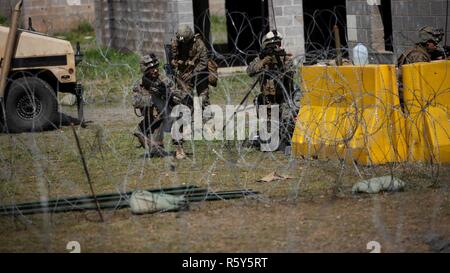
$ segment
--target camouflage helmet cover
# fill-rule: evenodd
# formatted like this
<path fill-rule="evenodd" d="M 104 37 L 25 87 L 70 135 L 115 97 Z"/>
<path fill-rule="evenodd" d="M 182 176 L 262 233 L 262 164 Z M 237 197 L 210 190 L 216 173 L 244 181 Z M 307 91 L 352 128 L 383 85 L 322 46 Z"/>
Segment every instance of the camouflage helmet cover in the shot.
<path fill-rule="evenodd" d="M 143 73 L 152 68 L 158 67 L 159 66 L 159 62 L 155 54 L 153 53 L 151 53 L 151 54 L 143 56 L 140 61 L 140 68 L 142 73 Z"/>
<path fill-rule="evenodd" d="M 278 31 L 274 30 L 269 32 L 263 37 L 262 42 L 262 47 L 263 49 L 267 47 L 267 45 L 278 42 L 282 42 L 281 41 L 283 38 L 281 34 Z"/>
<path fill-rule="evenodd" d="M 178 29 L 176 35 L 177 40 L 181 42 L 184 42 L 192 40 L 194 37 L 194 33 L 190 26 L 186 25 L 181 25 Z"/>
<path fill-rule="evenodd" d="M 444 34 L 443 30 L 441 29 L 434 29 L 434 28 L 430 26 L 427 26 L 420 29 L 419 30 L 419 35 L 420 43 L 426 43 L 430 41 L 433 41 L 438 44 L 442 41 Z"/>

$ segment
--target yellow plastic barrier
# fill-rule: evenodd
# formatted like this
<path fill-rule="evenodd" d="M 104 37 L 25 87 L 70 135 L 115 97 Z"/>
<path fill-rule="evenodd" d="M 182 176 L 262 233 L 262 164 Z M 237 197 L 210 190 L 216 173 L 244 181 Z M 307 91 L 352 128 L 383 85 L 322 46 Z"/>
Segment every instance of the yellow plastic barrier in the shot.
<path fill-rule="evenodd" d="M 292 148 L 294 155 L 305 157 L 322 158 L 336 158 L 354 160 L 363 165 L 405 161 L 406 157 L 406 142 L 404 138 L 404 120 L 400 111 L 397 86 L 394 66 L 384 65 L 368 65 L 366 66 L 342 66 L 338 67 L 324 66 L 305 66 L 300 69 L 302 84 L 303 96 L 292 141 Z"/>
<path fill-rule="evenodd" d="M 408 113 L 406 121 L 406 136 L 408 144 L 408 160 L 415 162 L 424 161 L 438 163 L 450 163 L 450 127 L 449 120 L 450 98 L 450 61 L 439 61 L 430 63 L 420 63 L 403 66 L 403 85 L 405 104 Z"/>

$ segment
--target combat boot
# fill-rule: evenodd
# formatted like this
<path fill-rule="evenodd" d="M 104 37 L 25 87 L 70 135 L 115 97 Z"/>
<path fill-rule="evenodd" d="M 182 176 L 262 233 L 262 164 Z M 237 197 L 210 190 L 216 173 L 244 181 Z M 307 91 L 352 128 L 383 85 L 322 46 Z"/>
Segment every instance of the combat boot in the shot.
<path fill-rule="evenodd" d="M 136 148 L 141 148 L 141 147 L 145 149 L 146 145 L 146 140 L 144 139 L 146 139 L 144 135 L 143 134 L 139 132 L 136 132 L 132 134 L 136 137 L 137 137 L 138 140 L 140 144 L 141 145 Z"/>
<path fill-rule="evenodd" d="M 182 147 L 180 147 L 180 146 L 176 148 L 175 158 L 179 160 L 185 159 L 186 157 L 186 155 Z"/>
<path fill-rule="evenodd" d="M 151 146 L 148 152 L 146 152 L 145 157 L 148 158 L 160 158 L 164 157 L 169 156 L 169 153 L 165 151 L 164 146 L 153 146 L 152 148 Z"/>

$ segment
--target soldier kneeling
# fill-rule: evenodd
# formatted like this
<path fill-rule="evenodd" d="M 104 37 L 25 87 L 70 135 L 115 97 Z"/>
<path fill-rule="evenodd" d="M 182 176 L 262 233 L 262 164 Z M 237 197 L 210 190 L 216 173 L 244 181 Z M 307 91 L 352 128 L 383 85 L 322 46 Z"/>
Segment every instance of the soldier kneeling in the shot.
<path fill-rule="evenodd" d="M 142 147 L 146 149 L 145 157 L 163 157 L 168 155 L 164 148 L 163 139 L 165 131 L 170 131 L 173 121 L 170 116 L 172 108 L 183 101 L 183 93 L 170 90 L 170 82 L 162 79 L 161 81 L 158 68 L 159 62 L 155 54 L 145 55 L 141 60 L 140 65 L 143 76 L 141 82 L 133 88 L 133 92 L 132 103 L 135 110 L 139 110 L 140 114 L 139 116 L 144 118 L 139 124 L 137 130 L 134 134 L 138 139 Z M 173 140 L 173 143 L 176 147 L 176 159 L 184 159 L 186 156 L 183 149 L 182 142 Z"/>

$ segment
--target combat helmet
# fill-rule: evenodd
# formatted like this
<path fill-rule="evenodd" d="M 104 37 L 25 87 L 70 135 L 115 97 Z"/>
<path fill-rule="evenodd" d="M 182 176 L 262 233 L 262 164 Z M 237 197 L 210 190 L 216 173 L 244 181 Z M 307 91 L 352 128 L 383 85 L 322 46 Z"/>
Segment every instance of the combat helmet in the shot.
<path fill-rule="evenodd" d="M 159 66 L 159 61 L 154 53 L 150 53 L 149 55 L 145 55 L 141 58 L 140 63 L 140 68 L 142 73 L 144 73 L 149 70 L 149 69 L 154 68 Z"/>
<path fill-rule="evenodd" d="M 430 41 L 432 41 L 438 44 L 442 41 L 444 34 L 443 30 L 441 29 L 434 29 L 434 28 L 430 26 L 427 26 L 420 29 L 419 30 L 419 43 L 426 43 Z"/>
<path fill-rule="evenodd" d="M 262 49 L 264 49 L 270 44 L 281 42 L 283 38 L 281 34 L 277 31 L 275 30 L 273 30 L 269 32 L 262 38 L 262 44 L 261 42 Z"/>
<path fill-rule="evenodd" d="M 190 26 L 186 25 L 181 25 L 178 29 L 176 33 L 176 37 L 179 42 L 187 42 L 193 39 L 194 37 L 194 33 Z"/>

